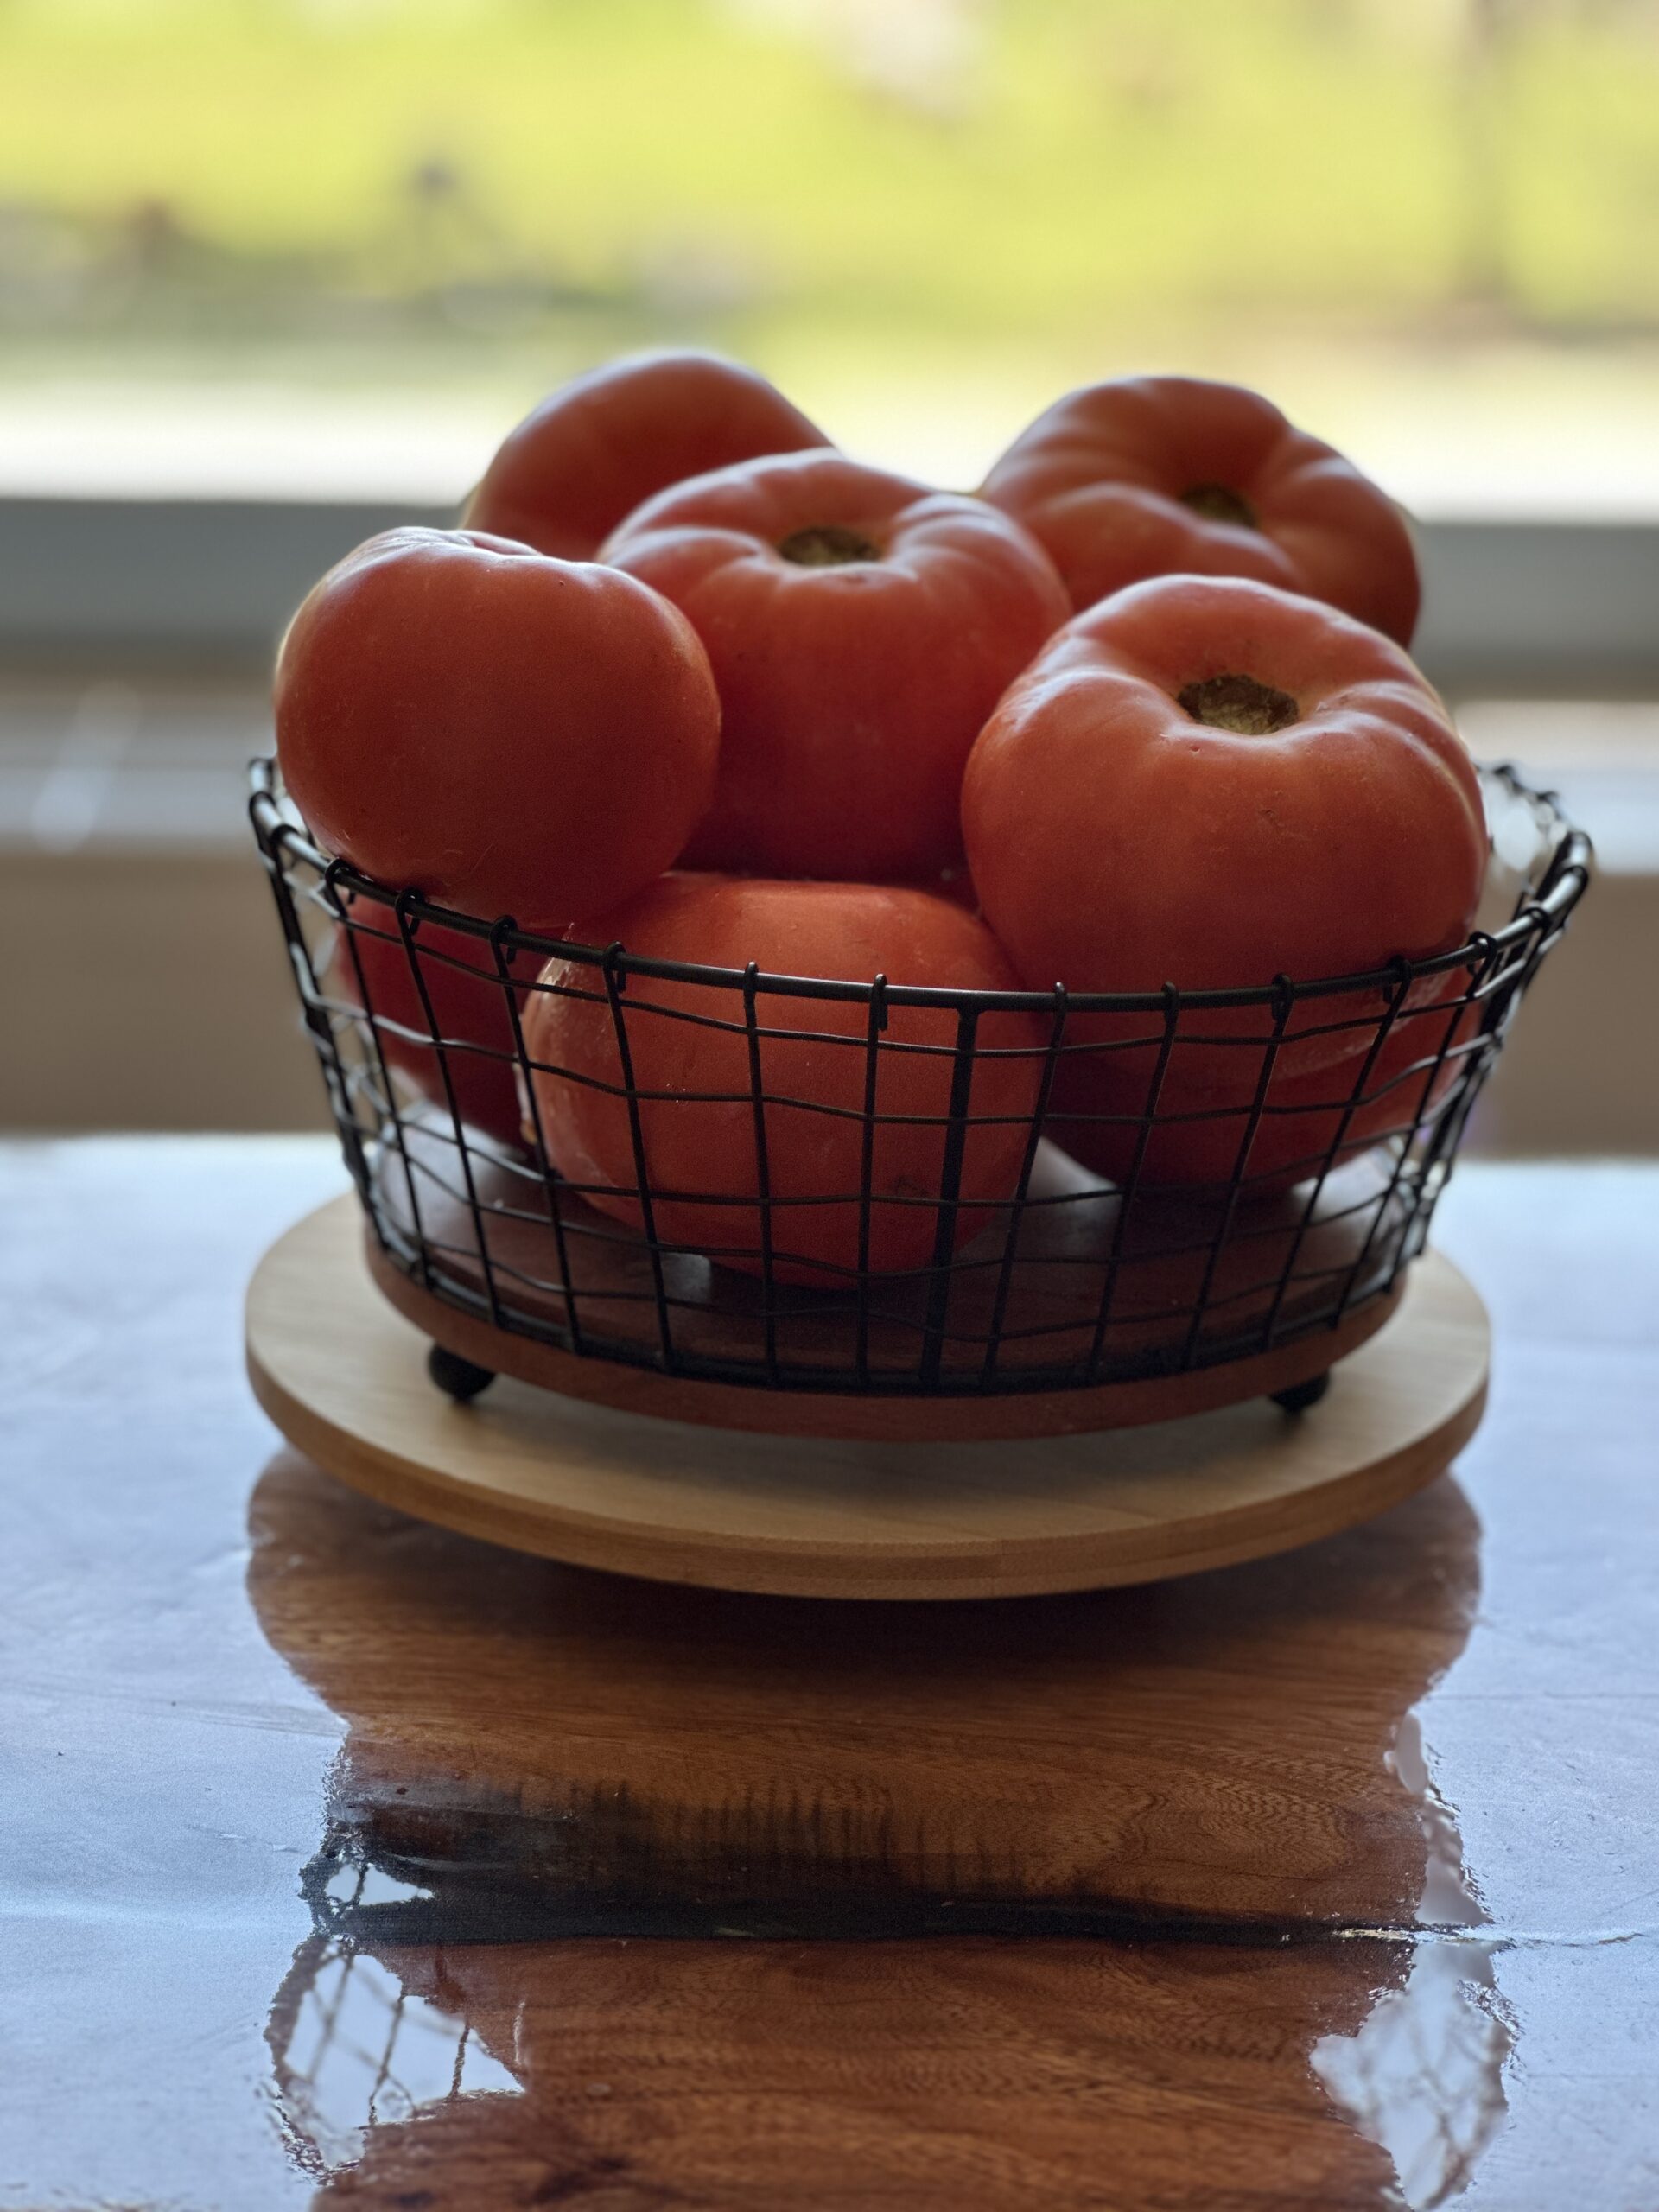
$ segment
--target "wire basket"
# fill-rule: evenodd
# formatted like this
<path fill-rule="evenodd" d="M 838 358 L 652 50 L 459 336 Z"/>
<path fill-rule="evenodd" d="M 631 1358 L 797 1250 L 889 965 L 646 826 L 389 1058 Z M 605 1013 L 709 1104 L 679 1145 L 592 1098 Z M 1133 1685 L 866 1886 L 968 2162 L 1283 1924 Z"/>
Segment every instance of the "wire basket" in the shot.
<path fill-rule="evenodd" d="M 1452 952 L 1359 975 L 1241 989 L 1123 994 L 957 990 L 701 966 L 538 936 L 386 889 L 319 851 L 282 794 L 273 763 L 255 763 L 251 812 L 336 1124 L 381 1265 L 457 1314 L 558 1352 L 696 1380 L 797 1391 L 938 1397 L 1060 1391 L 1192 1373 L 1330 1332 L 1393 1293 L 1424 1239 L 1470 1114 L 1525 989 L 1588 882 L 1588 841 L 1507 766 L 1483 772 L 1493 844 L 1484 928 Z M 552 997 L 604 1040 L 605 1064 L 553 1060 L 537 1050 Z M 564 1128 L 599 1099 L 626 1157 L 600 1174 Z M 712 1081 L 662 1080 L 665 1039 L 696 1032 Z"/>

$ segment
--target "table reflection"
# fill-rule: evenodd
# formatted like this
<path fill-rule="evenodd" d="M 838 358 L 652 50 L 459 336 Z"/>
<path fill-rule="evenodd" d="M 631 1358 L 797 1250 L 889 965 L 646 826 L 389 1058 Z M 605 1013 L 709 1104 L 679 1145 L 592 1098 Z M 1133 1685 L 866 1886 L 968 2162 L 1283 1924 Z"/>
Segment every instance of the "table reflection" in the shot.
<path fill-rule="evenodd" d="M 1465 1646 L 1479 1591 L 1478 1523 L 1449 1478 L 1371 1527 L 1286 1558 L 1149 1589 L 982 1606 L 842 1608 L 630 1584 L 493 1550 L 375 1507 L 283 1454 L 255 1491 L 249 1589 L 264 1633 L 347 1724 L 305 1885 L 315 1923 L 274 2002 L 268 2028 L 278 2109 L 293 2152 L 332 2201 L 519 2205 L 583 2193 L 622 2207 L 669 2184 L 720 2202 L 771 2204 L 837 2172 L 918 2203 L 1029 2202 L 1113 2176 L 1117 2190 L 1260 2189 L 1274 2160 L 1325 2202 L 1442 2203 L 1460 2189 L 1500 2120 L 1513 2028 L 1495 1999 L 1478 1893 L 1415 1739 L 1414 1707 Z"/>

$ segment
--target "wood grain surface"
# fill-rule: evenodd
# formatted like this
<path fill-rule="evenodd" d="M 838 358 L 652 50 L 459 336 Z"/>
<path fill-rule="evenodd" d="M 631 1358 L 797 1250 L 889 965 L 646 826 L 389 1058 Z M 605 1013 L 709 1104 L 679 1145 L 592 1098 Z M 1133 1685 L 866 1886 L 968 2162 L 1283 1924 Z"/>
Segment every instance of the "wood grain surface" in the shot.
<path fill-rule="evenodd" d="M 1395 1926 L 1412 1911 L 1424 1870 L 1421 1807 L 1386 1764 L 1392 1725 L 1459 1646 L 1474 1599 L 1471 1516 L 1456 1489 L 1442 1484 L 1370 1529 L 1243 1571 L 1110 1593 L 949 1607 L 899 1605 L 867 1609 L 652 1585 L 579 1572 L 450 1535 L 345 1491 L 303 1460 L 284 1454 L 254 1493 L 249 1594 L 270 1641 L 350 1728 L 348 1764 L 337 1779 L 330 1840 L 307 1878 L 329 1928 L 391 1942 L 605 1933 L 918 1936 L 957 1929 L 1154 1937 L 1170 1927 L 1272 1948 L 1323 1926 Z M 367 1860 L 413 1893 L 350 1896 L 338 1877 Z"/>
<path fill-rule="evenodd" d="M 1412 1270 L 1398 1318 L 1338 1368 L 1331 1392 L 1310 1414 L 1292 1417 L 1263 1400 L 1131 1432 L 1001 1442 L 881 1443 L 739 1433 L 649 1418 L 502 1380 L 484 1399 L 457 1407 L 429 1382 L 423 1338 L 384 1304 L 362 1261 L 353 1199 L 340 1199 L 295 1227 L 262 1262 L 248 1294 L 248 1363 L 257 1395 L 286 1435 L 335 1474 L 384 1500 L 463 1531 L 593 1567 L 745 1591 L 842 1599 L 994 1598 L 1130 1583 L 1217 1567 L 1318 1539 L 1392 1505 L 1442 1471 L 1472 1432 L 1484 1402 L 1488 1333 L 1478 1297 L 1449 1264 L 1430 1255 Z"/>
<path fill-rule="evenodd" d="M 511 2056 L 526 2089 L 484 2116 L 464 2099 L 374 2127 L 363 2161 L 330 2178 L 317 2202 L 388 2212 L 524 2212 L 548 2203 L 609 2212 L 677 2212 L 687 2205 L 772 2212 L 780 2207 L 1045 2212 L 1324 2212 L 1400 2203 L 1387 2152 L 1331 2128 L 1329 2100 L 1313 2072 L 1286 2063 L 1300 2044 L 1357 2028 L 1366 2013 L 1354 1968 L 1366 1965 L 1383 1988 L 1403 1979 L 1386 1945 L 1363 1943 L 1350 1961 L 1326 1949 L 1274 1961 L 1228 1948 L 980 1942 L 883 1946 L 874 1988 L 869 1958 L 843 1946 L 570 1943 L 504 1956 L 499 1950 L 386 1951 L 380 1956 L 411 2002 L 465 2021 L 480 2046 Z M 1453 2141 L 1468 2084 L 1460 2077 L 1446 2098 Z"/>
<path fill-rule="evenodd" d="M 1389 2160 L 1363 2133 L 1331 2126 L 1332 2098 L 1306 2059 L 1316 2044 L 1357 2036 L 1383 1996 L 1408 1989 L 1427 1854 L 1421 1798 L 1389 1760 L 1400 1715 L 1458 1652 L 1476 1608 L 1475 1522 L 1457 1488 L 1442 1484 L 1369 1529 L 1252 1569 L 1099 1597 L 861 1613 L 856 1637 L 836 1632 L 845 1610 L 599 1578 L 418 1526 L 283 1458 L 256 1492 L 249 1592 L 270 1641 L 349 1725 L 324 1844 L 305 1877 L 321 1924 L 278 1993 L 269 2029 L 280 2094 L 303 2117 L 329 2069 L 350 1973 L 370 2019 L 392 2032 L 395 2007 L 456 2023 L 524 2089 L 519 2102 L 462 2099 L 375 2126 L 365 2158 L 328 2177 L 327 2202 L 401 2209 L 420 2190 L 486 2212 L 564 2202 L 603 2208 L 825 2206 L 1344 2207 L 1388 2202 Z M 1473 2059 L 1418 2090 L 1454 2141 L 1502 2118 L 1498 2062 L 1472 1999 L 1428 2030 L 1473 2044 Z M 1440 1872 L 1446 1893 L 1460 1895 L 1455 1842 Z"/>

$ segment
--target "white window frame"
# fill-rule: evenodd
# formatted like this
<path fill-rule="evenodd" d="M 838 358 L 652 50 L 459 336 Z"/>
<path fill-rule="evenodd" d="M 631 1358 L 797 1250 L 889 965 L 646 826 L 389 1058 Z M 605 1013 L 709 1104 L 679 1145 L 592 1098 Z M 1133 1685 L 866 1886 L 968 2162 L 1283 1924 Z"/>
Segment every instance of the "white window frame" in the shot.
<path fill-rule="evenodd" d="M 0 499 L 0 659 L 29 663 L 218 664 L 251 666 L 266 662 L 288 615 L 322 570 L 370 534 L 401 523 L 453 524 L 453 509 L 354 501 L 14 497 Z M 1659 522 L 1522 520 L 1436 520 L 1419 525 L 1427 610 L 1416 651 L 1429 673 L 1455 689 L 1482 683 L 1615 690 L 1652 683 L 1659 669 Z"/>

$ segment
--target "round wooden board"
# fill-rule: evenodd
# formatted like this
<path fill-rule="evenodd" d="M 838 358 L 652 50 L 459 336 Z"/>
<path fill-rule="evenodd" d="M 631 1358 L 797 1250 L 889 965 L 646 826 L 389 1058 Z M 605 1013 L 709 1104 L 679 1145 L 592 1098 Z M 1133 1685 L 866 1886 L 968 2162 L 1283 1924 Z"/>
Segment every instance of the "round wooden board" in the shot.
<path fill-rule="evenodd" d="M 662 1580 L 774 1594 L 886 1599 L 1009 1597 L 1154 1580 L 1282 1551 L 1343 1529 L 1399 1502 L 1446 1468 L 1478 1425 L 1484 1402 L 1490 1337 L 1480 1297 L 1450 1262 L 1432 1253 L 1415 1262 L 1395 1319 L 1334 1370 L 1330 1393 L 1311 1413 L 1292 1417 L 1262 1399 L 1145 1428 L 1012 1441 L 912 1443 L 771 1437 L 639 1415 L 502 1378 L 469 1407 L 454 1404 L 427 1377 L 428 1338 L 390 1307 L 367 1274 L 356 1200 L 347 1197 L 302 1220 L 270 1249 L 256 1272 L 246 1305 L 248 1368 L 258 1401 L 291 1443 L 337 1477 L 383 1502 L 473 1535 L 577 1564 Z"/>

